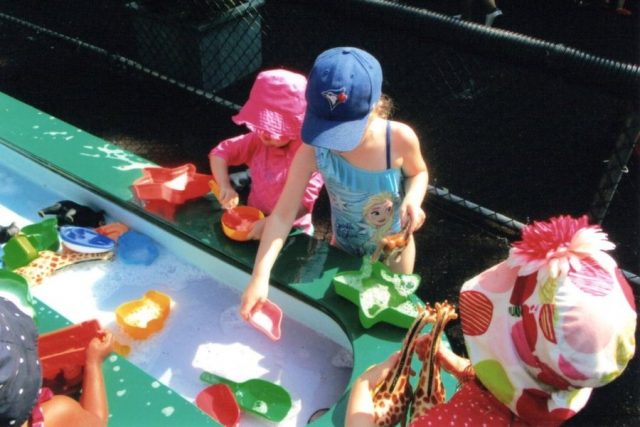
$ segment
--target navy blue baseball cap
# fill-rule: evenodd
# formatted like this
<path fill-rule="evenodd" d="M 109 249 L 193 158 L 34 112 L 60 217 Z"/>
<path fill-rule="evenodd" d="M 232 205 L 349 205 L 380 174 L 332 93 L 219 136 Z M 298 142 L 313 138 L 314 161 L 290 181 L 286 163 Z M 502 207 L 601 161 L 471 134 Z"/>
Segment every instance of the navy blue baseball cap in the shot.
<path fill-rule="evenodd" d="M 19 426 L 28 419 L 37 400 L 42 381 L 42 376 L 37 349 L 37 331 L 33 319 L 22 311 L 12 302 L 0 296 L 0 426 L 14 425 Z"/>
<path fill-rule="evenodd" d="M 382 69 L 377 59 L 367 52 L 356 47 L 336 47 L 323 52 L 317 57 L 308 79 L 306 93 L 307 107 L 302 127 L 302 138 L 305 143 L 315 146 L 340 151 L 349 151 L 355 148 L 362 139 L 370 112 L 381 97 L 382 83 Z"/>

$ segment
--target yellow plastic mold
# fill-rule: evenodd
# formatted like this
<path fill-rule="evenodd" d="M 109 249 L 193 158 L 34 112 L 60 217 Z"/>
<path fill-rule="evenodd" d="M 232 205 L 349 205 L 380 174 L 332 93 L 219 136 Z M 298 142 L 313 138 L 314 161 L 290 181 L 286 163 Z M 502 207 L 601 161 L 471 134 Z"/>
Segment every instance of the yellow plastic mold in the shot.
<path fill-rule="evenodd" d="M 147 338 L 153 333 L 162 329 L 170 312 L 171 298 L 167 295 L 159 291 L 151 290 L 146 292 L 142 298 L 124 303 L 117 307 L 115 311 L 116 320 L 125 333 L 135 339 L 143 340 Z"/>

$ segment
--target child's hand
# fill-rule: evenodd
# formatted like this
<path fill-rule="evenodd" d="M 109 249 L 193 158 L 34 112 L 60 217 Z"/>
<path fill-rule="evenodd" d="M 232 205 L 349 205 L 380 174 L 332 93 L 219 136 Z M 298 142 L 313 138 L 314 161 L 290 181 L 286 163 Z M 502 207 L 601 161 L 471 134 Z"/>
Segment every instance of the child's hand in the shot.
<path fill-rule="evenodd" d="M 420 205 L 409 203 L 405 200 L 401 207 L 401 222 L 402 228 L 407 230 L 407 235 L 411 235 L 417 230 L 422 227 L 426 218 L 426 214 Z"/>
<path fill-rule="evenodd" d="M 400 352 L 396 352 L 383 362 L 372 366 L 359 376 L 354 382 L 350 394 L 346 412 L 345 427 L 377 426 L 374 419 L 374 412 L 373 393 L 381 382 L 385 379 L 389 372 L 397 361 Z"/>
<path fill-rule="evenodd" d="M 424 361 L 427 352 L 432 343 L 432 337 L 430 333 L 427 333 L 418 338 L 415 349 L 415 351 L 420 361 Z"/>
<path fill-rule="evenodd" d="M 377 364 L 370 367 L 364 372 L 360 375 L 356 381 L 361 382 L 366 382 L 372 392 L 376 389 L 379 384 L 385 379 L 389 371 L 397 361 L 399 356 L 399 352 L 395 352 L 383 362 Z"/>
<path fill-rule="evenodd" d="M 255 221 L 252 225 L 252 226 L 251 230 L 248 235 L 248 238 L 251 239 L 256 240 L 260 240 L 266 221 L 266 218 L 265 218 Z"/>
<path fill-rule="evenodd" d="M 250 283 L 247 286 L 241 298 L 240 314 L 243 319 L 248 321 L 252 314 L 261 308 L 268 296 L 268 282 L 264 282 L 258 279 L 252 278 Z"/>
<path fill-rule="evenodd" d="M 113 349 L 114 342 L 113 333 L 106 331 L 100 331 L 101 337 L 94 337 L 90 342 L 87 349 L 87 363 L 95 363 L 100 364 L 107 356 Z"/>
<path fill-rule="evenodd" d="M 219 202 L 224 210 L 235 208 L 239 203 L 239 197 L 237 192 L 230 186 L 220 186 L 220 193 Z"/>

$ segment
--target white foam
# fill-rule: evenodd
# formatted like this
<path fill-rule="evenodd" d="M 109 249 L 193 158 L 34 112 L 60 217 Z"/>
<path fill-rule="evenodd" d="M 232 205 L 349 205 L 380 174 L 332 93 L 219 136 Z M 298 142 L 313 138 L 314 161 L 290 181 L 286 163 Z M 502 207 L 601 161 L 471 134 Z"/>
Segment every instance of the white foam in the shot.
<path fill-rule="evenodd" d="M 205 385 L 198 378 L 203 369 L 239 382 L 254 378 L 262 378 L 281 385 L 291 393 L 294 405 L 286 419 L 278 424 L 284 426 L 302 426 L 316 409 L 333 406 L 345 390 L 351 371 L 346 369 L 348 363 L 336 362 L 335 355 L 350 351 L 323 335 L 289 318 L 286 311 L 282 324 L 282 338 L 276 343 L 238 317 L 240 295 L 237 284 L 226 284 L 216 279 L 202 269 L 184 261 L 163 246 L 159 246 L 159 256 L 150 266 L 126 264 L 116 256 L 111 262 L 100 261 L 77 264 L 58 271 L 33 290 L 35 296 L 75 323 L 96 318 L 103 327 L 114 332 L 116 340 L 131 347 L 130 360 L 155 378 L 170 387 L 192 402 Z M 114 311 L 119 304 L 139 298 L 151 288 L 166 293 L 173 301 L 171 312 L 163 330 L 142 341 L 133 340 L 120 329 L 115 320 Z M 46 186 L 23 180 L 0 165 L 0 181 L 19 187 L 22 198 L 0 191 L 0 213 L 4 226 L 15 220 L 21 226 L 42 220 L 37 215 L 37 210 L 67 197 L 53 192 Z M 255 416 L 242 415 L 242 426 L 273 425 Z M 126 398 L 126 388 L 120 388 L 115 395 Z M 173 414 L 173 407 L 161 409 L 166 416 Z M 221 272 L 215 278 L 230 277 Z M 114 362 L 119 358 L 110 355 L 109 361 Z"/>

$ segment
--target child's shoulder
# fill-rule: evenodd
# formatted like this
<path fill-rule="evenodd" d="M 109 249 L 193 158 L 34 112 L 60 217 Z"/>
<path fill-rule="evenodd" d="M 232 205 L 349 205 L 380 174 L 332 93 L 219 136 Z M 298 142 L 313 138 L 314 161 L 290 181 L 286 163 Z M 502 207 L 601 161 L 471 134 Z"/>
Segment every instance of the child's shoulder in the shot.
<path fill-rule="evenodd" d="M 418 139 L 417 135 L 414 130 L 411 126 L 403 122 L 398 121 L 390 120 L 392 138 L 394 142 L 411 144 L 412 143 L 418 143 Z"/>

